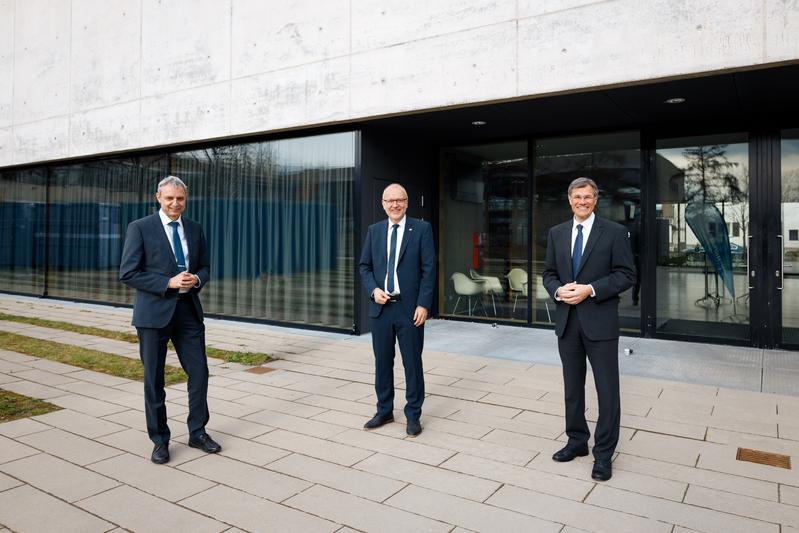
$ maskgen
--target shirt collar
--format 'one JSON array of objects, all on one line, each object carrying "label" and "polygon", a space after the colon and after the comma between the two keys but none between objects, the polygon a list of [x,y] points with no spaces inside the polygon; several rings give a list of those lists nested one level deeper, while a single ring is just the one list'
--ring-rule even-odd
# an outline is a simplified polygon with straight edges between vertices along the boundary
[{"label": "shirt collar", "polygon": [[[167,226],[168,226],[171,221],[172,223],[172,220],[164,213],[162,209],[159,209],[158,212],[160,218],[162,222],[162,225]],[[182,216],[180,216],[177,220],[179,226],[182,226]]]},{"label": "shirt collar", "polygon": [[[404,229],[405,223],[406,223],[407,215],[404,215],[402,219],[400,220],[398,224],[399,226],[398,230],[400,229]],[[390,218],[387,219],[388,224],[388,228],[389,230],[393,229],[393,224]]]},{"label": "shirt collar", "polygon": [[583,231],[590,232],[591,229],[595,220],[595,214],[592,212],[590,216],[584,221],[578,223],[575,218],[573,221],[572,231],[575,231],[578,224],[581,224],[583,227]]}]

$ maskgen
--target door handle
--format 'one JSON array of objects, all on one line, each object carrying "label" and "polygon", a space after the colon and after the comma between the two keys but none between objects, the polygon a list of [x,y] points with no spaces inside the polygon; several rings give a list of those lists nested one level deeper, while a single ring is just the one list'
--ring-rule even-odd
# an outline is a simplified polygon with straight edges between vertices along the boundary
[{"label": "door handle", "polygon": [[751,269],[750,264],[751,245],[752,239],[752,235],[748,235],[747,254],[747,277],[748,283],[747,283],[749,291],[754,289],[753,282],[755,275],[755,271]]},{"label": "door handle", "polygon": [[785,268],[784,261],[784,241],[783,236],[784,235],[780,234],[776,236],[780,242],[779,251],[780,249],[780,262],[781,266],[780,270],[775,272],[775,277],[777,277],[779,281],[778,282],[777,290],[783,290],[783,286],[784,268]]}]

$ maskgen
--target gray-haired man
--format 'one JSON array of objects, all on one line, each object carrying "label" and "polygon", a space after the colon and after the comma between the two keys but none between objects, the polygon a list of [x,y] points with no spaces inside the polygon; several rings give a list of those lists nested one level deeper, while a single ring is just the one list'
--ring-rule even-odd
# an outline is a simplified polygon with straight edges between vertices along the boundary
[{"label": "gray-haired man", "polygon": [[188,416],[189,446],[199,448],[208,453],[217,453],[222,449],[204,430],[209,418],[207,403],[208,370],[205,349],[203,311],[198,294],[210,277],[209,259],[205,237],[200,224],[181,216],[186,206],[188,191],[183,181],[174,176],[167,176],[158,185],[156,197],[160,205],[158,213],[136,220],[128,226],[120,267],[120,281],[136,290],[132,323],[137,329],[144,372],[145,411],[148,433],[154,445],[151,460],[159,465],[169,460],[168,446],[171,434],[167,424],[164,383],[164,369],[168,341],[172,340],[183,368],[188,376],[189,412]]}]

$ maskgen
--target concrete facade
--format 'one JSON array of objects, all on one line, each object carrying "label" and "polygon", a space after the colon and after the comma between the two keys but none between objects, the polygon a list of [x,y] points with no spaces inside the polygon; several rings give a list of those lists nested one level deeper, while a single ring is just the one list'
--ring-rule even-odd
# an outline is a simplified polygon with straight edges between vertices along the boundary
[{"label": "concrete facade", "polygon": [[210,139],[357,120],[384,115],[557,93],[561,92],[799,61],[799,2],[795,0],[444,0],[347,0],[270,2],[239,0],[0,0],[0,167]]}]

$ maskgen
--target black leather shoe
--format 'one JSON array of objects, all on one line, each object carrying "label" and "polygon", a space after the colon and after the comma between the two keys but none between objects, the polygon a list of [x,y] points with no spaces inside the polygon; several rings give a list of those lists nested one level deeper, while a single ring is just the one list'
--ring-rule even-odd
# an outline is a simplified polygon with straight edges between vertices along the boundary
[{"label": "black leather shoe", "polygon": [[553,454],[552,459],[557,462],[567,462],[572,460],[577,457],[587,456],[589,452],[587,444],[580,447],[572,447],[568,445]]},{"label": "black leather shoe", "polygon": [[366,429],[375,429],[380,427],[386,424],[394,421],[393,413],[390,413],[386,415],[375,414],[373,418],[366,422],[363,427]]},{"label": "black leather shoe", "polygon": [[155,445],[151,455],[151,461],[156,464],[164,464],[168,462],[170,458],[168,448],[168,443]]},{"label": "black leather shoe", "polygon": [[612,476],[612,464],[610,460],[595,460],[591,476],[593,480],[600,481],[605,481],[609,480]]},{"label": "black leather shoe", "polygon": [[207,453],[217,453],[221,451],[221,446],[217,443],[206,433],[203,433],[197,436],[189,438],[188,445],[191,447],[200,449]]},{"label": "black leather shoe", "polygon": [[419,420],[408,420],[406,430],[407,435],[414,437],[418,436],[422,431],[422,427]]}]

